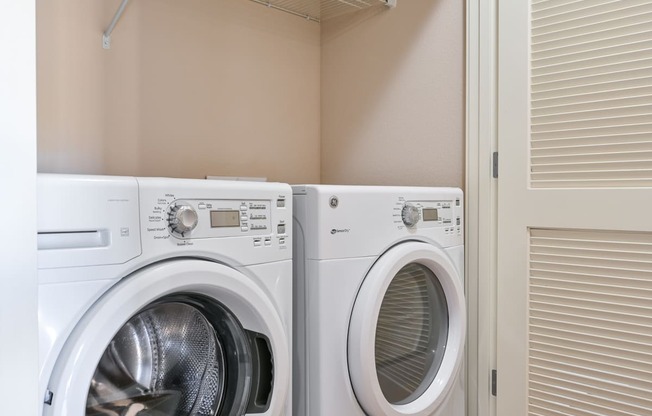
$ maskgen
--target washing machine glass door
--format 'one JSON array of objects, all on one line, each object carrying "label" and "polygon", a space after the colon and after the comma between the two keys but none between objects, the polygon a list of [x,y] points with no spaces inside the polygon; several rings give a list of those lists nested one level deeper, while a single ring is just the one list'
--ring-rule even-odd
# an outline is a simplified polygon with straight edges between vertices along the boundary
[{"label": "washing machine glass door", "polygon": [[250,340],[254,340],[256,336],[244,330],[237,319],[226,307],[215,300],[196,294],[180,294],[160,299],[136,314],[117,332],[105,350],[91,380],[87,400],[86,415],[127,414],[135,413],[187,416],[216,415],[222,409],[232,409],[234,414],[242,414],[246,410],[249,396],[246,383],[252,376],[252,356]]},{"label": "washing machine glass door", "polygon": [[430,415],[443,403],[455,380],[462,363],[466,326],[466,316],[462,280],[450,259],[444,251],[426,243],[408,242],[394,247],[380,257],[366,276],[355,302],[349,329],[348,362],[351,379],[357,399],[368,414],[399,415]]},{"label": "washing machine glass door", "polygon": [[183,259],[156,264],[136,272],[120,281],[97,300],[74,328],[59,355],[48,383],[49,402],[44,408],[44,415],[53,416],[81,415],[217,416],[237,416],[261,413],[278,415],[285,408],[290,384],[290,363],[288,338],[278,311],[269,297],[253,279],[234,269],[210,261]]}]

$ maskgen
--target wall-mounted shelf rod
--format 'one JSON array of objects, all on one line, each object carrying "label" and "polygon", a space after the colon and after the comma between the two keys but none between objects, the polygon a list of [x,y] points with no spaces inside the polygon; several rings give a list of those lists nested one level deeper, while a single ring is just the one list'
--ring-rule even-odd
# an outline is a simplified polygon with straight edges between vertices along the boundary
[{"label": "wall-mounted shelf rod", "polygon": [[285,12],[318,23],[340,15],[374,6],[374,5],[383,4],[389,8],[395,8],[398,0],[251,0],[257,3],[273,9]]},{"label": "wall-mounted shelf rod", "polygon": [[129,0],[122,0],[122,1],[111,22],[106,30],[103,34],[102,45],[104,49],[110,49],[111,43],[111,34],[121,17],[126,7]]},{"label": "wall-mounted shelf rod", "polygon": [[318,23],[320,23],[320,18],[312,16],[308,14],[304,14],[291,9],[276,5],[268,1],[262,0],[251,0],[259,4],[264,5],[270,8],[274,9],[288,13],[304,18],[304,19]]}]

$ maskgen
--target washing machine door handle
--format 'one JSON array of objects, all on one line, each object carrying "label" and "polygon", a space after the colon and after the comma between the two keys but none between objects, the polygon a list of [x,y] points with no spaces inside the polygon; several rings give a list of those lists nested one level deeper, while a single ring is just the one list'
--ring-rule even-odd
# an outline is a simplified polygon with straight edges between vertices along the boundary
[{"label": "washing machine door handle", "polygon": [[357,400],[366,413],[372,415],[403,416],[411,415],[424,416],[433,414],[444,402],[456,381],[463,362],[466,327],[466,308],[462,279],[452,261],[444,250],[424,242],[405,242],[394,247],[382,255],[369,271],[361,286],[352,311],[348,336],[348,366],[352,384]]}]

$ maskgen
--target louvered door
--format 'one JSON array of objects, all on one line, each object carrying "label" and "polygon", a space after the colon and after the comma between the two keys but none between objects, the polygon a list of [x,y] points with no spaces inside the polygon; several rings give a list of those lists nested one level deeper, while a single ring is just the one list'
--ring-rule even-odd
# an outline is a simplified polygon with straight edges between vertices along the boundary
[{"label": "louvered door", "polygon": [[500,164],[498,186],[497,416],[613,416],[652,415],[652,1],[644,0],[499,0],[498,128]]}]

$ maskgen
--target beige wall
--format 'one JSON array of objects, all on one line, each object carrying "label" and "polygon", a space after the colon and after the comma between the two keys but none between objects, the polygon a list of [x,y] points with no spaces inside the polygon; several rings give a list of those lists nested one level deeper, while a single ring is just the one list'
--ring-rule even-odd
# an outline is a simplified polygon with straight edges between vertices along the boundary
[{"label": "beige wall", "polygon": [[279,181],[353,184],[462,185],[464,164],[464,17],[462,1],[426,0],[400,0],[397,8],[389,11],[382,6],[317,24],[243,0],[133,0],[116,28],[111,51],[101,49],[101,34],[116,10],[120,0],[42,0],[37,2],[38,84],[38,163],[40,172],[53,172],[198,177],[207,175],[260,176]]},{"label": "beige wall", "polygon": [[382,6],[322,23],[322,128],[321,179],[323,183],[355,184],[464,186],[464,73],[464,2],[443,0],[399,0],[396,9],[385,11]]},{"label": "beige wall", "polygon": [[38,162],[39,171],[52,172],[74,172],[101,173],[104,166],[102,146],[104,137],[103,131],[104,121],[103,113],[105,105],[104,58],[103,49],[97,47],[98,31],[105,23],[104,2],[94,1],[51,1],[41,0],[36,2],[37,25],[37,106]]},{"label": "beige wall", "polygon": [[54,172],[197,177],[208,175],[261,176],[273,180],[291,182],[319,182],[320,134],[320,26],[245,0],[133,0],[114,32],[112,50],[101,49],[101,33],[117,10],[118,0],[44,0],[37,2],[39,172]]}]

